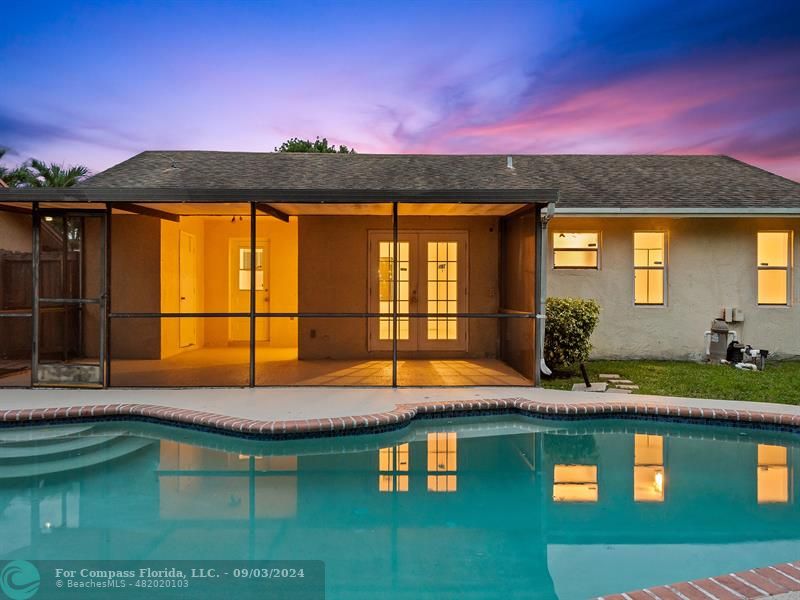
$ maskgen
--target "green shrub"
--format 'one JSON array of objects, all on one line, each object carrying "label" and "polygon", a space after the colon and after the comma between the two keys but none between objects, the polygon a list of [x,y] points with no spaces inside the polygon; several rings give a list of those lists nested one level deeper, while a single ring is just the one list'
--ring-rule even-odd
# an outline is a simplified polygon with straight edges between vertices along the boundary
[{"label": "green shrub", "polygon": [[591,350],[590,337],[598,322],[600,309],[598,303],[591,299],[569,298],[548,298],[546,302],[546,319],[544,357],[548,366],[555,371],[570,372],[580,363],[587,360]]}]

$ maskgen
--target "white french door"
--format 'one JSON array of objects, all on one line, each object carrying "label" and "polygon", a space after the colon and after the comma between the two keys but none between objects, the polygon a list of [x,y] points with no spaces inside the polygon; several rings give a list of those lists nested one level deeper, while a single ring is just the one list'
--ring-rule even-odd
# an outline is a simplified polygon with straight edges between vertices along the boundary
[{"label": "white french door", "polygon": [[[462,231],[403,231],[398,234],[397,279],[397,338],[399,351],[467,350],[467,319],[450,316],[460,312],[468,312],[468,234]],[[369,236],[369,253],[370,275],[369,296],[370,312],[378,312],[388,315],[370,321],[369,350],[391,350],[394,330],[391,314],[394,309],[394,246],[391,231],[370,231]],[[436,317],[408,318],[408,313],[436,313]]]}]

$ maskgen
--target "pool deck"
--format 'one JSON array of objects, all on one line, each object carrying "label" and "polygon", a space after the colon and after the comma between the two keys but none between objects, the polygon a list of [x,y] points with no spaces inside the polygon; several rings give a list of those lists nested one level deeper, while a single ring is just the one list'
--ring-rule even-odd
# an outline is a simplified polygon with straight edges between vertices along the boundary
[{"label": "pool deck", "polygon": [[785,600],[797,600],[800,596],[800,562],[791,562],[700,579],[691,581],[659,586],[601,597],[595,600],[735,600],[765,598]]},{"label": "pool deck", "polygon": [[432,413],[465,414],[493,411],[506,411],[534,415],[575,417],[600,415],[664,417],[774,424],[800,429],[800,407],[792,405],[623,394],[574,392],[525,387],[469,388],[306,388],[108,389],[104,390],[54,389],[0,389],[0,423],[5,424],[133,417],[204,428],[240,435],[273,438],[374,432],[384,428],[401,426],[418,416]]}]

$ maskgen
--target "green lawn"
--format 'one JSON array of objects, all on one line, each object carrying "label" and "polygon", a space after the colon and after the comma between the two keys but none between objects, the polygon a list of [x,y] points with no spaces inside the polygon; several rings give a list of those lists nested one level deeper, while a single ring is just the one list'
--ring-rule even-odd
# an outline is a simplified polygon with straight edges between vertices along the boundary
[{"label": "green lawn", "polygon": [[[631,380],[641,388],[633,393],[675,396],[800,404],[800,361],[768,362],[764,372],[742,371],[729,366],[702,364],[690,362],[641,360],[637,361],[592,361],[586,364],[591,381],[598,381],[600,373],[619,374],[622,378]],[[543,378],[544,387],[554,389],[571,389],[573,383],[583,382],[578,374],[570,378]]]}]

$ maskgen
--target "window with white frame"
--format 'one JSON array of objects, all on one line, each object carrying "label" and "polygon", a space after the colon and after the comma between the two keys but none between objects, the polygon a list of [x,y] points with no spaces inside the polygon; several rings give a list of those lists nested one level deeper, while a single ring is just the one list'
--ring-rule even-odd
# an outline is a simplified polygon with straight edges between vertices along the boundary
[{"label": "window with white frame", "polygon": [[553,238],[553,264],[555,269],[597,269],[599,265],[599,232],[555,232]]},{"label": "window with white frame", "polygon": [[634,302],[638,305],[665,305],[666,259],[666,235],[664,231],[634,232]]},{"label": "window with white frame", "polygon": [[791,234],[787,231],[757,232],[757,255],[758,305],[785,305],[789,304],[791,253]]}]

